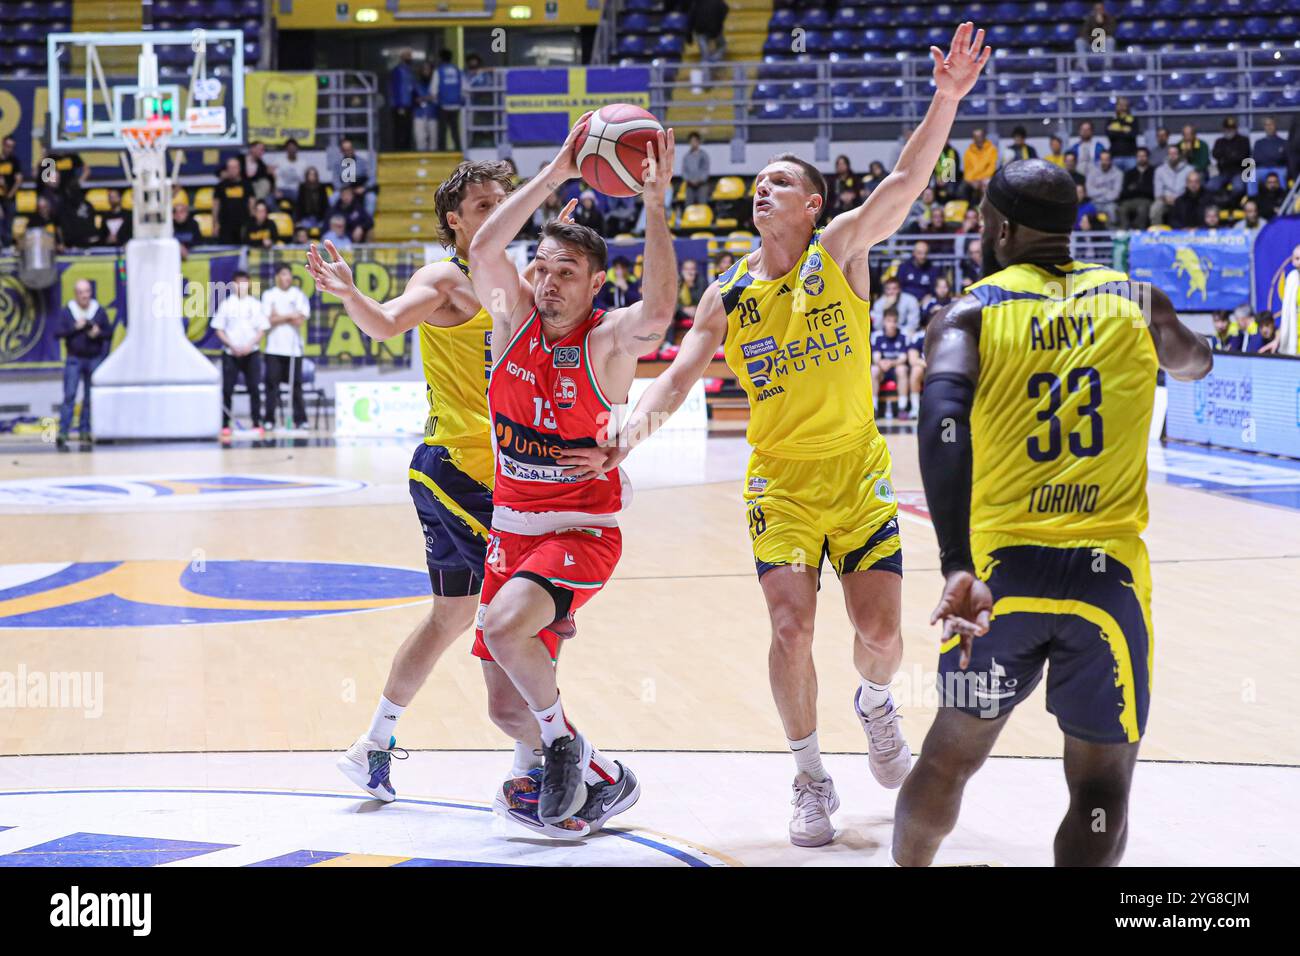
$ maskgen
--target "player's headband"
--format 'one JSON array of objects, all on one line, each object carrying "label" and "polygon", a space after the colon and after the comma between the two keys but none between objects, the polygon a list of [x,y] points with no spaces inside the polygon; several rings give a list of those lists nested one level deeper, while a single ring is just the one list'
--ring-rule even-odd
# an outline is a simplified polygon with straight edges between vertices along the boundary
[{"label": "player's headband", "polygon": [[1003,169],[999,169],[991,179],[987,191],[990,202],[1009,221],[1047,233],[1068,234],[1072,232],[1077,216],[1077,201],[1065,203],[1019,195],[1013,186],[1008,182]]}]

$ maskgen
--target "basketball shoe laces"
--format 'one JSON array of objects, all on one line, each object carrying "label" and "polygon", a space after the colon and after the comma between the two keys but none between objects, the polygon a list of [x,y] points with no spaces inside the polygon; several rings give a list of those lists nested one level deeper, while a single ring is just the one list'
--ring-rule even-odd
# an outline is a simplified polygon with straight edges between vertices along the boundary
[{"label": "basketball shoe laces", "polygon": [[791,801],[796,809],[795,815],[797,824],[804,828],[813,821],[827,816],[833,784],[829,778],[824,781],[812,781],[802,784],[796,784],[795,793]]},{"label": "basketball shoe laces", "polygon": [[892,704],[888,712],[878,717],[869,716],[866,722],[869,742],[876,755],[883,758],[890,758],[898,752],[900,736],[897,732],[897,725],[902,716]]},{"label": "basketball shoe laces", "polygon": [[389,781],[390,764],[392,756],[402,761],[409,757],[409,752],[403,748],[392,746],[386,750],[371,750],[368,756],[369,770],[371,777],[371,787],[376,786],[381,782],[385,783]]}]

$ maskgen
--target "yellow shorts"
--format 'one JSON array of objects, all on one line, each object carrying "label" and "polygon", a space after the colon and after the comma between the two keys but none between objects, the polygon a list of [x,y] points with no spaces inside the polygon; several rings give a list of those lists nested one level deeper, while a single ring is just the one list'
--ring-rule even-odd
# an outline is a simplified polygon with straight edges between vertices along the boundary
[{"label": "yellow shorts", "polygon": [[782,459],[755,450],[751,455],[744,486],[750,533],[758,576],[777,566],[815,564],[819,571],[824,557],[829,556],[837,575],[868,570],[885,570],[902,574],[901,544],[898,533],[896,496],[891,482],[892,462],[883,437],[877,436],[871,442],[840,454],[817,460]]}]

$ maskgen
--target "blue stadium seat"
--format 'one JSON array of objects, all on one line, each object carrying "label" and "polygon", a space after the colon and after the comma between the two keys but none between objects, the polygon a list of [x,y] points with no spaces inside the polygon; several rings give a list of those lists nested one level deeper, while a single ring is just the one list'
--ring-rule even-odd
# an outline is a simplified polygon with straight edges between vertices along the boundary
[{"label": "blue stadium seat", "polygon": [[630,11],[651,12],[657,10],[659,5],[657,0],[625,0],[625,10]]},{"label": "blue stadium seat", "polygon": [[[990,22],[992,18],[992,12],[990,6],[981,2],[977,2],[958,7],[961,14],[961,20],[969,20],[979,25]],[[950,23],[955,22],[950,19]]]},{"label": "blue stadium seat", "polygon": [[1196,77],[1194,74],[1183,72],[1175,72],[1166,75],[1162,80],[1162,87],[1166,90],[1176,91],[1181,90],[1189,90],[1195,85]]},{"label": "blue stadium seat", "polygon": [[754,113],[758,118],[766,120],[776,120],[788,118],[790,112],[790,104],[781,101],[767,100],[754,106]]},{"label": "blue stadium seat", "polygon": [[243,0],[240,8],[242,16],[261,16],[263,9],[263,5],[262,0]]},{"label": "blue stadium seat", "polygon": [[832,100],[831,107],[831,116],[836,119],[849,119],[856,118],[860,112],[860,104],[844,100]]},{"label": "blue stadium seat", "polygon": [[999,113],[1013,114],[1022,114],[1028,112],[1028,105],[1024,98],[1015,93],[1002,99],[999,105]]},{"label": "blue stadium seat", "polygon": [[1236,38],[1238,34],[1238,23],[1234,18],[1221,17],[1211,22],[1206,35],[1214,39],[1224,41]]},{"label": "blue stadium seat", "polygon": [[756,102],[764,102],[779,99],[784,90],[783,86],[779,84],[768,82],[760,82],[755,85],[752,95],[752,99]]},{"label": "blue stadium seat", "polygon": [[1206,94],[1193,91],[1186,91],[1177,94],[1164,96],[1166,109],[1177,110],[1199,110],[1204,108],[1207,100]]},{"label": "blue stadium seat", "polygon": [[952,30],[944,26],[932,26],[927,28],[923,42],[929,45],[937,46],[946,52],[947,48],[951,41]]},{"label": "blue stadium seat", "polygon": [[818,7],[801,11],[798,16],[798,25],[810,30],[826,28],[830,25],[830,15],[826,9]]},{"label": "blue stadium seat", "polygon": [[805,36],[805,45],[808,52],[814,54],[823,55],[834,49],[830,32],[823,30],[808,30]]},{"label": "blue stadium seat", "polygon": [[650,32],[651,26],[650,15],[639,12],[635,12],[625,15],[619,25],[620,32],[629,33],[643,33]]},{"label": "blue stadium seat", "polygon": [[32,45],[20,44],[11,47],[11,62],[17,66],[33,66],[45,60],[45,48]]},{"label": "blue stadium seat", "polygon": [[1019,22],[1022,20],[1019,4],[1010,2],[1000,2],[993,5],[991,16],[995,22],[1007,24]]},{"label": "blue stadium seat", "polygon": [[1174,29],[1174,38],[1186,43],[1193,43],[1202,39],[1206,31],[1206,27],[1204,22],[1194,18],[1189,18],[1177,22]]},{"label": "blue stadium seat", "polygon": [[1148,25],[1146,21],[1126,19],[1118,22],[1116,29],[1116,38],[1119,42],[1127,44],[1141,41],[1148,36]]},{"label": "blue stadium seat", "polygon": [[1103,109],[1102,101],[1099,97],[1087,95],[1077,95],[1070,98],[1073,110],[1077,113],[1098,113]]},{"label": "blue stadium seat", "polygon": [[1282,0],[1254,0],[1251,6],[1256,12],[1264,14],[1270,14],[1276,12],[1284,7]]},{"label": "blue stadium seat", "polygon": [[1042,63],[1040,58],[1021,56],[1005,56],[996,60],[996,67],[998,72],[1004,74],[1018,74],[1031,73],[1041,69]]},{"label": "blue stadium seat", "polygon": [[32,21],[25,21],[13,24],[6,32],[11,33],[13,41],[24,43],[35,43],[46,34],[45,26]]},{"label": "blue stadium seat", "polygon": [[[1275,22],[1276,35],[1283,37],[1296,37],[1300,32],[1300,18],[1289,14],[1278,18]],[[1288,53],[1295,57],[1300,58],[1300,50],[1292,49]]]},{"label": "blue stadium seat", "polygon": [[791,9],[775,10],[769,22],[769,31],[776,31],[781,30],[787,31],[797,26],[797,16],[794,10]]},{"label": "blue stadium seat", "polygon": [[1270,90],[1255,90],[1250,93],[1249,102],[1252,109],[1269,109],[1274,107],[1278,101],[1278,94]]},{"label": "blue stadium seat", "polygon": [[1274,22],[1267,18],[1260,16],[1251,16],[1245,20],[1240,29],[1240,37],[1248,39],[1261,39],[1279,35],[1274,33]]},{"label": "blue stadium seat", "polygon": [[1020,27],[1019,38],[1024,45],[1031,46],[1038,46],[1050,42],[1050,35],[1047,26],[1041,23],[1026,23]]},{"label": "blue stadium seat", "polygon": [[985,117],[989,115],[989,102],[987,98],[978,96],[971,96],[964,99],[961,104],[960,111],[961,115],[975,117]]},{"label": "blue stadium seat", "polygon": [[848,29],[835,29],[830,32],[830,51],[848,51],[857,52],[865,48],[860,30]]},{"label": "blue stadium seat", "polygon": [[1208,70],[1195,78],[1196,85],[1203,89],[1209,89],[1235,87],[1237,82],[1235,74],[1217,70]]},{"label": "blue stadium seat", "polygon": [[51,20],[70,20],[72,13],[72,5],[71,0],[53,0],[45,5],[48,12],[48,18]]},{"label": "blue stadium seat", "polygon": [[921,35],[916,27],[910,26],[900,26],[895,29],[893,39],[895,49],[912,52],[920,45]]},{"label": "blue stadium seat", "polygon": [[832,22],[834,27],[844,29],[860,29],[868,25],[869,21],[866,9],[862,7],[842,7],[837,10]]},{"label": "blue stadium seat", "polygon": [[884,49],[886,32],[881,28],[875,26],[864,28],[862,36],[863,42],[866,49],[878,51]]},{"label": "blue stadium seat", "polygon": [[1079,26],[1073,22],[1058,22],[1053,23],[1051,30],[1051,36],[1053,44],[1066,45],[1073,45],[1073,41],[1078,34]]},{"label": "blue stadium seat", "polygon": [[865,63],[860,56],[838,52],[830,55],[830,72],[833,77],[846,79],[866,76]]},{"label": "blue stadium seat", "polygon": [[1212,93],[1209,102],[1211,109],[1227,112],[1238,110],[1241,105],[1241,99],[1239,94],[1235,89],[1221,88]]},{"label": "blue stadium seat", "polygon": [[788,31],[775,30],[769,32],[763,47],[763,53],[767,55],[791,55],[791,37]]},{"label": "blue stadium seat", "polygon": [[679,12],[673,12],[665,15],[662,21],[662,27],[663,31],[678,33],[685,35],[689,32],[689,19],[686,13]]},{"label": "blue stadium seat", "polygon": [[1277,95],[1277,103],[1279,107],[1290,109],[1300,108],[1300,87],[1289,86]]},{"label": "blue stadium seat", "polygon": [[1116,14],[1127,20],[1140,19],[1148,19],[1154,17],[1155,0],[1128,0]]},{"label": "blue stadium seat", "polygon": [[[1021,92],[1028,94],[1056,93],[1057,84],[1056,79],[1036,74],[1029,78],[1028,82],[1021,86]],[[1070,81],[1072,90],[1076,78],[1072,77]],[[1086,76],[1079,78],[1086,80]]]},{"label": "blue stadium seat", "polygon": [[[1067,87],[1071,94],[1078,94],[1100,92],[1102,88],[1102,83],[1105,77],[1097,74],[1091,73],[1072,72],[1067,81]],[[1049,83],[1048,87],[1039,92],[1047,92],[1052,88]]]},{"label": "blue stadium seat", "polygon": [[1215,12],[1218,16],[1235,17],[1242,17],[1254,12],[1259,12],[1255,4],[1248,5],[1245,0],[1219,0]]},{"label": "blue stadium seat", "polygon": [[1173,17],[1178,16],[1183,12],[1184,6],[1183,0],[1156,0],[1155,7],[1155,11],[1159,17]]},{"label": "blue stadium seat", "polygon": [[860,96],[863,83],[852,81],[838,80],[831,83],[830,90],[830,95],[832,99],[839,100]]},{"label": "blue stadium seat", "polygon": [[1003,23],[996,23],[987,30],[987,39],[988,43],[996,46],[1009,46],[1015,33],[1011,25]]},{"label": "blue stadium seat", "polygon": [[871,100],[864,106],[863,116],[874,118],[886,118],[901,115],[902,111],[900,103],[880,100]]},{"label": "blue stadium seat", "polygon": [[620,37],[616,51],[617,56],[638,57],[645,55],[650,51],[646,36],[635,34],[625,34]]},{"label": "blue stadium seat", "polygon": [[1184,0],[1182,15],[1192,17],[1201,17],[1214,16],[1221,4],[1222,0]]}]

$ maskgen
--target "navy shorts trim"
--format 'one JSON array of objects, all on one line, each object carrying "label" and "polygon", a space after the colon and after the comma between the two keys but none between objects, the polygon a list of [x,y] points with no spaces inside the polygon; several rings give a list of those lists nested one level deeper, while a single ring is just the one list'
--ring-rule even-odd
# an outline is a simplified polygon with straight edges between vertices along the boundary
[{"label": "navy shorts trim", "polygon": [[411,460],[409,486],[425,540],[426,561],[434,594],[444,596],[465,596],[478,594],[481,588],[486,552],[486,530],[492,524],[492,490],[461,471],[453,462],[447,449],[441,446],[423,444],[418,446]]}]

